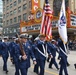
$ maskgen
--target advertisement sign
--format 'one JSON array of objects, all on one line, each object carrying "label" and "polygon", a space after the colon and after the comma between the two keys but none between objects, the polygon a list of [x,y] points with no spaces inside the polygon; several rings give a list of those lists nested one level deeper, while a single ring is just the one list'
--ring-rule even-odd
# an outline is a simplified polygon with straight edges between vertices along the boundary
[{"label": "advertisement sign", "polygon": [[76,15],[71,14],[71,26],[76,26]]},{"label": "advertisement sign", "polygon": [[32,13],[34,13],[40,6],[40,0],[32,0]]}]

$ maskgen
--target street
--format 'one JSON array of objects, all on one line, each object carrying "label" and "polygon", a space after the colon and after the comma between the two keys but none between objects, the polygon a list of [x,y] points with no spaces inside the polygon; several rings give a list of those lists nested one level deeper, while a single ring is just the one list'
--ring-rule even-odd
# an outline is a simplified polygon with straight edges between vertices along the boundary
[{"label": "street", "polygon": [[[69,75],[76,75],[76,69],[74,67],[74,63],[76,63],[76,51],[70,51],[70,54],[68,56],[68,60],[70,64],[69,68],[68,66],[68,71]],[[59,70],[58,72],[54,66],[53,65],[53,69],[49,69],[48,67],[48,63],[46,61],[45,74],[46,75],[58,75]],[[14,70],[15,72],[14,68],[14,64],[13,66],[11,62],[10,63],[10,58],[8,61],[8,69],[9,71],[7,75],[14,75]],[[5,75],[5,71],[4,73],[2,67],[3,63],[2,58],[0,56],[0,75]],[[36,75],[33,71],[33,66],[35,66],[31,64],[31,67],[28,72],[28,75]],[[59,60],[56,61],[59,62]],[[31,63],[32,63],[32,62],[31,61]],[[64,74],[63,73],[63,75],[64,75]]]}]

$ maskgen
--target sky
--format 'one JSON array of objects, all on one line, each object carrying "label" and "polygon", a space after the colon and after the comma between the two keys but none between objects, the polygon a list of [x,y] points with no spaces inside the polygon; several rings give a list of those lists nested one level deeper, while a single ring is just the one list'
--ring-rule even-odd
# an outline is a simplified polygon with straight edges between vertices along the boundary
[{"label": "sky", "polygon": [[3,4],[2,1],[3,0],[0,0],[0,12],[4,11],[3,10],[3,5],[1,4]]}]

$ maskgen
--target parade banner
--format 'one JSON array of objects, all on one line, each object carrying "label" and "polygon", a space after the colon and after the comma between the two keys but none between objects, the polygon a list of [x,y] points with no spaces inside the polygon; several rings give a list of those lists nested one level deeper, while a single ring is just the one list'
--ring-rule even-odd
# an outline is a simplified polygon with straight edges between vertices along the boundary
[{"label": "parade banner", "polygon": [[64,43],[67,43],[67,31],[66,20],[65,7],[65,0],[63,0],[62,3],[60,14],[59,20],[58,23],[58,28],[59,34],[61,38]]}]

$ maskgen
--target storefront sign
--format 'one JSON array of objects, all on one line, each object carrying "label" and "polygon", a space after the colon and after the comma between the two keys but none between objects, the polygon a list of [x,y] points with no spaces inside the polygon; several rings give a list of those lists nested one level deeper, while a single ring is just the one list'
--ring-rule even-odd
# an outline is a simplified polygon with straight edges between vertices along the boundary
[{"label": "storefront sign", "polygon": [[32,0],[32,13],[34,13],[40,6],[40,0]]},{"label": "storefront sign", "polygon": [[28,16],[28,20],[33,20],[34,19],[34,15],[32,14]]},{"label": "storefront sign", "polygon": [[71,26],[76,26],[76,15],[72,15],[71,13]]},{"label": "storefront sign", "polygon": [[26,26],[21,28],[21,31],[24,32],[30,31],[33,30],[40,30],[40,25],[34,25],[32,26]]},{"label": "storefront sign", "polygon": [[35,15],[35,21],[37,22],[41,22],[42,18],[42,9],[40,8],[36,10]]},{"label": "storefront sign", "polygon": [[38,8],[35,12],[34,14],[30,14],[28,17],[29,22],[31,20],[35,20],[35,21],[40,23],[42,19],[42,9],[40,8]]},{"label": "storefront sign", "polygon": [[53,20],[52,22],[52,26],[53,28],[58,26],[58,20]]}]

